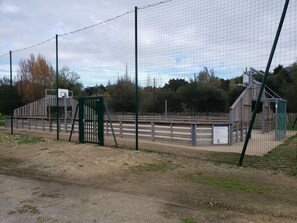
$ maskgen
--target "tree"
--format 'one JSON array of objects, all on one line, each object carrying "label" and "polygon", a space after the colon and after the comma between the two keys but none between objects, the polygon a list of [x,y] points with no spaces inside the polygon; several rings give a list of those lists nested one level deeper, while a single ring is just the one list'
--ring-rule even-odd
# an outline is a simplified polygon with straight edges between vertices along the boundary
[{"label": "tree", "polygon": [[89,96],[98,96],[102,95],[100,96],[104,95],[105,91],[106,93],[106,88],[101,84],[102,85],[98,86],[97,85],[92,87],[88,87],[84,88],[84,93]]},{"label": "tree", "polygon": [[230,90],[230,80],[220,79],[220,88],[226,92],[229,92]]},{"label": "tree", "polygon": [[[36,59],[32,53],[29,59],[25,60],[25,59],[21,60],[19,64],[18,79],[22,79],[23,99],[25,103],[28,103],[34,101],[43,97],[46,89],[51,87],[54,74],[54,70],[50,64],[50,63],[46,61],[45,57],[38,55]],[[19,81],[17,85],[20,85]]]},{"label": "tree", "polygon": [[[1,97],[0,104],[0,113],[2,114],[9,115],[10,113],[10,80],[4,77],[3,79],[0,79],[0,93]],[[19,107],[21,104],[20,96],[17,91],[15,84],[13,84],[12,87],[12,105],[13,109]]]},{"label": "tree", "polygon": [[177,93],[180,94],[181,99],[187,111],[202,112],[225,112],[227,109],[227,93],[222,90],[208,83],[199,83],[193,82],[188,85],[181,88],[179,90]]},{"label": "tree", "polygon": [[200,83],[209,83],[214,86],[216,87],[220,87],[220,80],[219,78],[215,76],[215,73],[213,69],[210,69],[210,70],[206,67],[204,67],[204,70],[200,71],[198,75],[197,80]]},{"label": "tree", "polygon": [[245,87],[240,85],[237,86],[231,89],[228,95],[229,107],[231,106],[240,95],[245,89]]},{"label": "tree", "polygon": [[[75,72],[70,70],[70,68],[66,66],[64,66],[59,72],[59,88],[62,88],[67,89],[73,91],[74,96],[79,96],[83,94],[83,86],[81,82],[79,82],[80,76]],[[55,83],[54,81],[54,85],[53,88],[56,88]]]},{"label": "tree", "polygon": [[134,110],[134,84],[129,80],[123,78],[118,80],[116,84],[106,86],[106,96],[107,96],[106,100],[109,107],[111,111],[118,112],[116,111],[127,112],[133,112]]},{"label": "tree", "polygon": [[280,92],[283,97],[287,100],[287,105],[289,113],[290,112],[297,112],[297,102],[296,98],[297,92],[297,61],[291,65],[287,68],[284,70],[287,72],[289,80],[287,79],[286,83],[283,82],[281,86]]},{"label": "tree", "polygon": [[164,86],[164,89],[168,89],[172,91],[172,92],[176,92],[178,89],[179,88],[188,84],[188,82],[187,81],[183,79],[178,79],[179,78],[175,79],[171,79],[168,81],[168,85],[167,82]]}]

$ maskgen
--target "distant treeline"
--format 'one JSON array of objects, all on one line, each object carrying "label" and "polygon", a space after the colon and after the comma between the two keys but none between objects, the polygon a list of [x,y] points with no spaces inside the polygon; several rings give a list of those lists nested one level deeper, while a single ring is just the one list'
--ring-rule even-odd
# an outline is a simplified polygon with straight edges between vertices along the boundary
[{"label": "distant treeline", "polygon": [[[190,80],[186,80],[181,78],[171,79],[162,87],[147,86],[143,87],[139,87],[139,111],[143,113],[164,113],[166,105],[168,112],[179,113],[185,112],[188,114],[198,112],[228,112],[229,108],[232,104],[245,88],[242,84],[242,76],[226,80],[216,77],[214,71],[204,68],[196,77]],[[37,56],[31,55],[29,59],[20,61],[17,77],[13,81],[12,91],[13,99],[13,109],[44,97],[45,89],[56,89],[56,84],[55,71],[42,55]],[[65,66],[59,72],[59,88],[65,88],[73,91],[74,96],[104,96],[109,108],[113,112],[134,112],[134,101],[135,89],[133,81],[126,75],[119,78],[115,84],[111,84],[88,87],[84,88],[80,80],[79,74],[70,70],[70,68]],[[289,66],[285,67],[279,65],[268,75],[267,84],[272,90],[288,101],[288,112],[297,112],[297,61]],[[0,81],[0,113],[5,114],[9,114],[10,102],[10,80],[3,77]],[[260,81],[262,80],[262,75],[256,75],[255,78]]]}]

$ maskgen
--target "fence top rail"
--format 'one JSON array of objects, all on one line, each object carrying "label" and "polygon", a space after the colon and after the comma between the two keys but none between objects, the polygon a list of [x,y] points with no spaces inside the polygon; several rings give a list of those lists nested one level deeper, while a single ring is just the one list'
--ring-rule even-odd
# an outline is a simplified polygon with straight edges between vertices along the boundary
[{"label": "fence top rail", "polygon": [[[159,119],[154,119],[153,117],[147,118],[149,117],[140,117],[139,120],[140,123],[145,123],[166,124],[183,124],[187,125],[192,124],[209,125],[216,124],[230,124],[229,120],[225,119],[217,119],[207,120],[202,118],[196,119],[169,119],[171,118],[165,119],[167,118]],[[56,118],[53,117],[51,118],[39,116],[15,116],[12,118],[17,119],[30,119],[37,120],[35,119],[46,120],[50,120],[55,121]],[[111,116],[112,121],[121,122],[119,121],[135,123],[135,118],[130,117],[130,118],[124,117],[126,118],[115,116]],[[10,120],[10,116],[5,116],[5,120]],[[71,118],[67,118],[66,120],[71,121],[74,120]],[[105,114],[104,120],[106,121],[108,120],[106,115]],[[64,118],[58,118],[61,120],[65,120]],[[76,121],[78,121],[78,118],[75,118]]]}]

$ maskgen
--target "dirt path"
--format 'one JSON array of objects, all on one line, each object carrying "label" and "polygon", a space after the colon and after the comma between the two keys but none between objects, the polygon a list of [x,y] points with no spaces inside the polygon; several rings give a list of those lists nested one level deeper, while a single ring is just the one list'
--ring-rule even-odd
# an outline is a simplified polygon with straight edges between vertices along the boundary
[{"label": "dirt path", "polygon": [[256,223],[269,222],[297,222],[297,179],[278,173],[245,168],[238,168],[234,166],[216,165],[198,158],[204,154],[191,150],[183,150],[182,155],[144,150],[136,151],[125,149],[114,149],[87,144],[83,145],[45,138],[36,138],[20,135],[12,136],[6,133],[0,132],[0,173],[5,174],[0,176],[1,222],[129,222],[180,222],[184,223],[215,222],[252,222]]},{"label": "dirt path", "polygon": [[83,187],[71,184],[67,184],[51,183],[28,179],[3,175],[0,175],[0,222],[4,223],[8,222],[12,223],[27,222],[41,223],[42,222],[69,222],[73,223],[90,222],[175,222],[180,222],[175,216],[170,217],[164,217],[161,213],[163,202],[159,199],[141,195],[136,195],[118,192],[106,191],[89,187]]}]

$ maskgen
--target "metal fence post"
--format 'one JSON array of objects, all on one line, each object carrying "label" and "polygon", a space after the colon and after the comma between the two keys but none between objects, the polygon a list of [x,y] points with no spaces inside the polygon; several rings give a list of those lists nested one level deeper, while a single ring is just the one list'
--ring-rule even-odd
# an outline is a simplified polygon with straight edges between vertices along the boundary
[{"label": "metal fence post", "polygon": [[12,99],[13,95],[12,88],[12,51],[9,52],[10,58],[10,120],[11,130],[11,134],[13,134],[13,104]]},{"label": "metal fence post", "polygon": [[58,96],[59,98],[58,91],[58,85],[59,87],[58,80],[59,73],[58,68],[58,36],[56,33],[56,100],[57,98],[56,105],[56,111],[57,109],[56,113],[57,117],[56,116],[57,126],[57,140],[59,140],[59,101]]},{"label": "metal fence post", "polygon": [[278,118],[279,120],[278,113],[278,101],[280,101],[276,99],[275,102],[275,140],[278,140],[278,135],[279,125],[278,120],[279,122]]},{"label": "metal fence post", "polygon": [[104,146],[104,112],[105,108],[104,110],[104,104],[102,96],[101,98],[97,99],[98,113],[98,138],[99,144],[100,146]]},{"label": "metal fence post", "polygon": [[84,143],[84,102],[83,98],[79,98],[79,105],[78,103],[79,107],[79,143]]},{"label": "metal fence post", "polygon": [[135,7],[135,149],[138,150],[138,42],[137,17],[137,7]]},{"label": "metal fence post", "polygon": [[256,117],[257,111],[259,107],[261,99],[264,89],[266,81],[269,71],[274,54],[278,41],[281,31],[286,14],[289,3],[289,0],[286,0],[282,13],[278,28],[276,33],[272,48],[270,54],[266,67],[263,79],[262,78],[262,83],[259,91],[256,103],[252,116],[246,139],[242,150],[238,165],[241,166],[242,166],[243,161],[248,144],[250,138],[254,123]]}]

